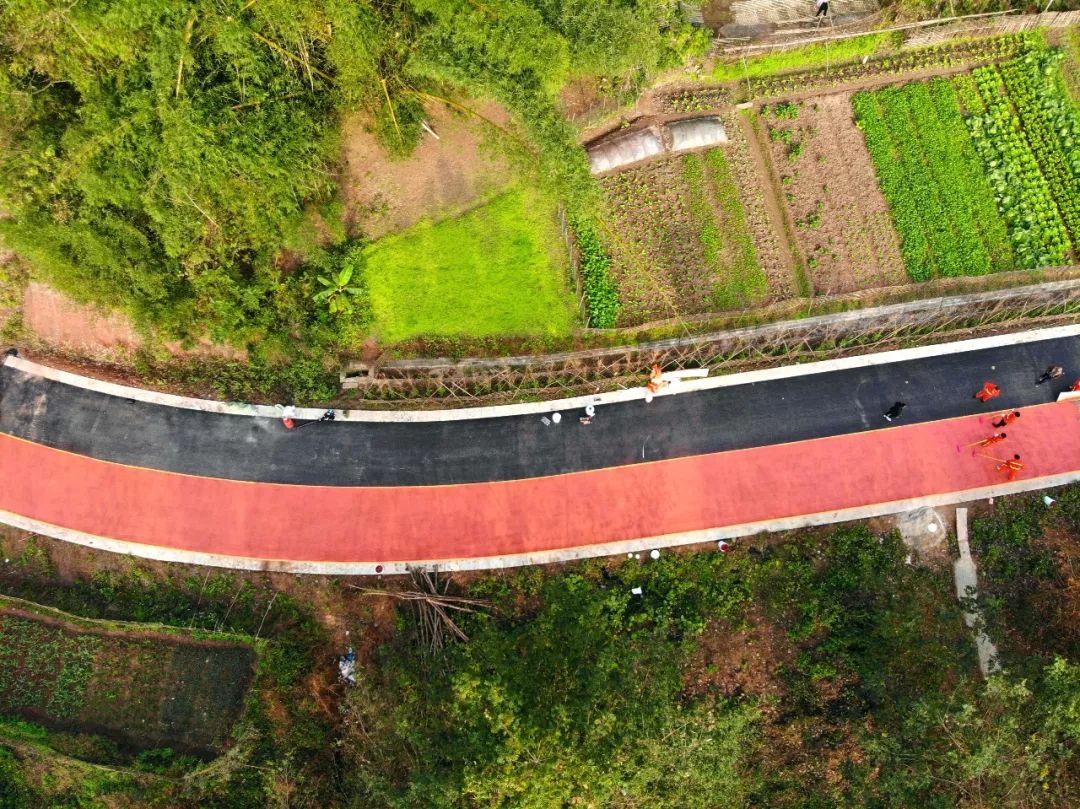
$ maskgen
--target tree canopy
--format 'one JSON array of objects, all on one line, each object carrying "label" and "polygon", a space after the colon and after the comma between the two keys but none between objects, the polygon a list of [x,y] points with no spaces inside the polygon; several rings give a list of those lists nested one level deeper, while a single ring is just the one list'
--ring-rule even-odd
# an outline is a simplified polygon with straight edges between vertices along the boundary
[{"label": "tree canopy", "polygon": [[392,0],[380,3],[344,0],[93,0],[72,4],[50,0],[9,0],[0,11],[0,208],[11,216],[0,221],[0,233],[41,275],[70,294],[119,306],[170,335],[196,337],[203,334],[257,348],[266,339],[281,344],[320,325],[310,301],[313,272],[285,272],[279,259],[282,248],[300,245],[305,259],[320,247],[303,234],[304,214],[333,204],[339,123],[343,114],[363,110],[390,151],[406,155],[418,140],[424,105],[467,96],[494,97],[510,110],[544,178],[573,206],[588,207],[592,190],[585,159],[557,105],[557,93],[570,75],[648,73],[673,60],[685,44],[685,29],[671,0],[592,2],[581,0]]}]

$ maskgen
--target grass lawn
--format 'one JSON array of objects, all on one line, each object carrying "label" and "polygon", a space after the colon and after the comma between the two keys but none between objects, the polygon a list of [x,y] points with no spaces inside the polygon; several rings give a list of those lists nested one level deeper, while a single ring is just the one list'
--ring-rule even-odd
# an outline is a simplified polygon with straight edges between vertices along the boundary
[{"label": "grass lawn", "polygon": [[551,201],[522,189],[504,194],[462,216],[435,223],[426,221],[375,242],[366,252],[366,277],[374,318],[374,331],[381,341],[392,343],[419,336],[566,335],[574,328],[576,317],[574,304],[559,257],[563,249]]}]

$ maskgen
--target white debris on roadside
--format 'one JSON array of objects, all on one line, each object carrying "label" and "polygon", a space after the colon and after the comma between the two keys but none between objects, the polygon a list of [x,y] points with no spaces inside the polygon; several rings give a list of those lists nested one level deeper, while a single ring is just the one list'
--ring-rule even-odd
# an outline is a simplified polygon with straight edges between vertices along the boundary
[{"label": "white debris on roadside", "polygon": [[356,676],[356,658],[354,650],[350,645],[346,654],[338,659],[339,677],[341,681],[353,686],[357,685]]}]

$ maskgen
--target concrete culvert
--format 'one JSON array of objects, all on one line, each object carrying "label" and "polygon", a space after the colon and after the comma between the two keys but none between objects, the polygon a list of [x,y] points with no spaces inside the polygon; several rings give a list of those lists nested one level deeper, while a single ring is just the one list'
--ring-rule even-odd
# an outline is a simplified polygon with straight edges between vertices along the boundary
[{"label": "concrete culvert", "polygon": [[638,162],[662,153],[664,149],[664,145],[658,132],[654,126],[613,137],[588,147],[588,154],[592,173],[597,174]]},{"label": "concrete culvert", "polygon": [[728,141],[725,128],[719,117],[713,116],[671,122],[667,127],[671,141],[671,152],[678,152],[708,147]]}]

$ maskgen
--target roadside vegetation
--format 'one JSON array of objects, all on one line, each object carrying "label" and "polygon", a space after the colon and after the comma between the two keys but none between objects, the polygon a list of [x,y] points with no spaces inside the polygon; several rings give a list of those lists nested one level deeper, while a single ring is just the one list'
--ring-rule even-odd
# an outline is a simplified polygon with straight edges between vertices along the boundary
[{"label": "roadside vegetation", "polygon": [[[199,3],[54,5],[18,0],[0,11],[0,152],[7,156],[0,182],[0,238],[19,254],[5,334],[27,349],[51,350],[16,304],[26,280],[43,281],[76,299],[121,309],[149,336],[132,351],[100,356],[72,349],[70,359],[113,360],[152,383],[203,395],[263,401],[332,401],[341,364],[358,358],[519,354],[632,342],[648,328],[701,330],[729,315],[749,324],[790,315],[803,300],[806,312],[850,307],[873,298],[915,299],[923,282],[1074,264],[1080,219],[1075,31],[1026,31],[908,48],[894,31],[719,62],[707,84],[670,72],[671,88],[641,95],[667,68],[680,67],[707,44],[672,0],[604,4],[539,0],[362,3],[310,0],[295,8],[260,2],[233,11]],[[587,120],[613,133],[650,122],[653,113],[719,115],[729,139],[717,148],[652,160],[594,179],[581,144]],[[989,278],[964,289],[990,289],[1000,282]],[[554,212],[567,223],[567,251]]]},{"label": "roadside vegetation", "polygon": [[[0,146],[5,162],[0,187],[0,228],[5,244],[28,259],[33,274],[76,298],[122,309],[142,327],[191,344],[205,337],[245,349],[250,359],[278,369],[296,360],[333,361],[336,352],[360,347],[366,326],[319,298],[319,276],[338,275],[340,259],[365,235],[346,226],[336,184],[343,116],[360,113],[388,154],[405,159],[419,143],[427,109],[443,106],[488,126],[526,184],[538,186],[585,222],[594,217],[598,194],[573,130],[558,109],[558,92],[570,78],[589,74],[636,87],[702,44],[685,23],[677,4],[664,0],[595,4],[564,0],[540,3],[403,0],[378,4],[311,0],[297,4],[251,3],[229,9],[211,2],[45,3],[16,0],[0,10]],[[509,123],[499,123],[475,111],[481,100],[492,100],[509,112]]]},{"label": "roadside vegetation", "polygon": [[[562,567],[452,578],[448,597],[467,597],[474,612],[451,612],[463,641],[435,617],[442,646],[433,646],[424,604],[399,599],[416,584],[399,580],[342,581],[127,565],[107,573],[98,566],[114,559],[44,540],[5,540],[4,589],[80,613],[260,635],[263,662],[228,753],[205,765],[156,752],[94,770],[92,748],[27,721],[0,720],[0,787],[10,807],[54,805],[78,792],[83,807],[105,806],[122,797],[133,806],[417,807],[595,805],[830,807],[1055,807],[1075,804],[1080,786],[1077,758],[1080,676],[1071,567],[1080,524],[1080,487],[1054,492],[1058,505],[1048,510],[1038,495],[1001,499],[973,516],[972,533],[989,632],[1002,651],[1005,672],[981,681],[971,635],[964,624],[947,564],[912,564],[900,536],[859,524],[739,541],[728,555],[714,550],[663,553],[659,560],[608,558]],[[358,652],[357,686],[336,683],[335,659],[351,644]],[[63,553],[64,581],[56,573],[49,548]]]}]

